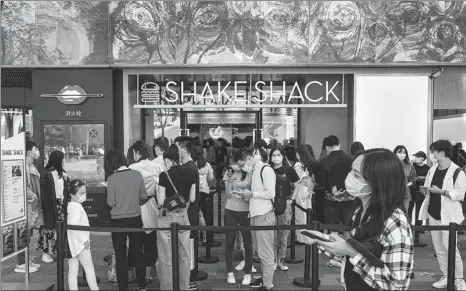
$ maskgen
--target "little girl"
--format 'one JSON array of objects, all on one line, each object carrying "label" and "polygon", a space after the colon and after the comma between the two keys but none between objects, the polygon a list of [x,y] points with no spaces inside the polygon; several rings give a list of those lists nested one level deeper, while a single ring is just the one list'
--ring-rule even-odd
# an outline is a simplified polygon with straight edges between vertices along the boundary
[{"label": "little girl", "polygon": [[[68,259],[69,269],[68,280],[69,290],[78,290],[78,282],[77,278],[79,269],[79,262],[85,271],[87,280],[90,290],[99,290],[96,279],[95,272],[90,249],[90,235],[89,231],[67,230],[67,235],[71,258]],[[89,222],[87,214],[81,204],[86,201],[87,196],[85,184],[79,180],[74,180],[69,183],[69,191],[71,199],[67,207],[68,216],[67,221],[67,225],[89,226]]]}]

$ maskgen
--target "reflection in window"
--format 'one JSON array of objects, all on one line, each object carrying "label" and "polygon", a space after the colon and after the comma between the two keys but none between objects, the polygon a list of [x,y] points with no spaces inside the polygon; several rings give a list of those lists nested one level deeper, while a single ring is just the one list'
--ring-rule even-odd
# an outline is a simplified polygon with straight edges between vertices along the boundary
[{"label": "reflection in window", "polygon": [[50,153],[56,150],[62,151],[65,155],[65,169],[70,179],[79,179],[84,181],[88,187],[100,187],[105,178],[104,169],[105,143],[105,129],[104,124],[49,124],[44,126],[44,165],[47,164]]},{"label": "reflection in window", "polygon": [[154,139],[159,138],[157,137],[163,136],[167,138],[171,142],[180,135],[180,116],[179,109],[153,109],[154,119]]},{"label": "reflection in window", "polygon": [[23,114],[23,110],[19,108],[1,108],[1,139],[2,141],[6,139],[10,138],[24,131]]}]

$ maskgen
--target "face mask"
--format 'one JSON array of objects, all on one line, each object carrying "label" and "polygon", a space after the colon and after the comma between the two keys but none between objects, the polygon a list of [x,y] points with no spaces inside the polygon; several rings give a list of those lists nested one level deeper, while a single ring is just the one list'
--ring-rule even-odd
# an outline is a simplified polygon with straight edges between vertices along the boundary
[{"label": "face mask", "polygon": [[363,192],[364,187],[369,185],[367,184],[362,182],[353,175],[355,174],[349,173],[346,179],[345,178],[345,183],[346,191],[352,196],[356,198],[362,198],[367,196],[371,194],[371,192]]},{"label": "face mask", "polygon": [[255,156],[254,154],[254,158],[259,160],[262,161],[262,156],[260,154],[256,154]]},{"label": "face mask", "polygon": [[236,172],[237,172],[241,171],[241,167],[236,164],[232,165],[231,164],[231,169]]},{"label": "face mask", "polygon": [[402,161],[404,161],[405,157],[406,159],[406,154],[401,153],[397,153],[397,157]]},{"label": "face mask", "polygon": [[275,156],[277,157],[272,157],[272,162],[277,165],[282,164],[283,160],[283,157],[281,156]]},{"label": "face mask", "polygon": [[432,163],[437,163],[438,161],[439,160],[435,159],[434,154],[431,153],[430,155],[430,159]]},{"label": "face mask", "polygon": [[252,166],[250,166],[246,164],[242,167],[242,170],[247,173],[251,172],[252,170]]},{"label": "face mask", "polygon": [[86,201],[87,199],[87,195],[85,194],[86,195],[77,196],[77,201],[80,203],[82,203]]}]

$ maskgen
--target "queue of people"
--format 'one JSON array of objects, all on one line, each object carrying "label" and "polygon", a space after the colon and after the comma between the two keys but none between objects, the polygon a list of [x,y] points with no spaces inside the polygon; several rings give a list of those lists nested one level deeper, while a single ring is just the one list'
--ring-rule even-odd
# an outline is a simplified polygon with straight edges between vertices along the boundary
[{"label": "queue of people", "polygon": [[[157,158],[150,160],[151,146],[142,141],[135,142],[128,152],[133,162],[129,163],[127,157],[119,150],[110,150],[105,157],[105,168],[109,175],[106,183],[112,226],[141,228],[168,227],[174,222],[184,225],[204,225],[205,197],[215,186],[215,177],[221,177],[227,198],[224,214],[224,226],[260,226],[291,225],[292,204],[316,210],[316,219],[326,224],[342,224],[349,227],[349,233],[331,233],[328,242],[309,238],[296,230],[297,244],[319,244],[319,248],[330,257],[328,265],[342,268],[342,283],[346,290],[408,290],[413,272],[413,237],[410,221],[415,202],[421,203],[419,218],[428,221],[430,225],[447,225],[451,222],[461,223],[464,218],[461,204],[466,190],[466,174],[451,160],[458,156],[452,144],[446,140],[435,141],[430,147],[430,160],[435,164],[430,168],[425,163],[428,155],[418,151],[411,162],[406,147],[399,145],[392,151],[384,149],[365,149],[361,143],[353,143],[350,155],[341,150],[338,138],[332,135],[324,138],[320,158],[316,159],[311,145],[287,146],[257,142],[254,147],[229,148],[223,140],[218,149],[212,141],[205,142],[203,147],[193,137],[179,136],[171,146],[165,137],[157,138],[152,149]],[[63,153],[57,150],[51,153],[42,176],[32,164],[39,156],[37,144],[27,143],[28,202],[29,228],[40,227],[37,248],[43,253],[42,260],[46,264],[53,261],[51,255],[56,254],[56,227],[58,220],[74,225],[90,226],[82,204],[86,198],[85,182],[70,179],[66,174]],[[275,271],[289,270],[284,261],[290,231],[263,230],[238,232],[228,230],[226,234],[225,258],[227,270],[226,281],[230,284],[236,284],[235,270],[244,272],[241,284],[264,290],[272,290]],[[135,267],[137,290],[146,290],[147,282],[151,281],[150,271],[155,265],[162,290],[172,290],[171,231],[147,231],[143,232],[113,232],[112,239],[116,262],[116,274],[119,290],[128,290],[128,267]],[[92,261],[89,232],[67,230],[69,265],[69,288],[77,291],[77,277],[79,262],[83,266],[91,290],[98,290]],[[180,231],[178,235],[179,243],[179,282],[181,290],[194,290],[196,278],[192,264],[192,242],[198,232]],[[433,288],[446,288],[448,237],[448,231],[432,231],[432,241],[443,278],[433,284]],[[348,236],[362,243],[383,261],[383,267],[376,266],[346,242]],[[455,266],[455,283],[457,290],[466,290],[461,255],[457,248]],[[236,244],[243,250],[243,261],[234,268],[234,250]],[[253,280],[255,251],[261,263],[261,277]],[[296,210],[297,225],[306,223],[305,213]],[[25,270],[24,257],[18,256],[17,273]],[[29,261],[29,271],[36,272],[41,266]]]}]

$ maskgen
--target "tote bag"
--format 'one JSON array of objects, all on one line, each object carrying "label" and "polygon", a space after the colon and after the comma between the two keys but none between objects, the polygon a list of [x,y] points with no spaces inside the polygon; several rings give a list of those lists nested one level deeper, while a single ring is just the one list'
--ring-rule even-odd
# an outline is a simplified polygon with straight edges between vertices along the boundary
[{"label": "tote bag", "polygon": [[[156,200],[155,197],[151,197],[145,204],[141,206],[141,216],[144,228],[156,228],[157,226],[157,220],[159,213]],[[147,235],[153,231],[151,229],[150,231],[146,231]]]}]

